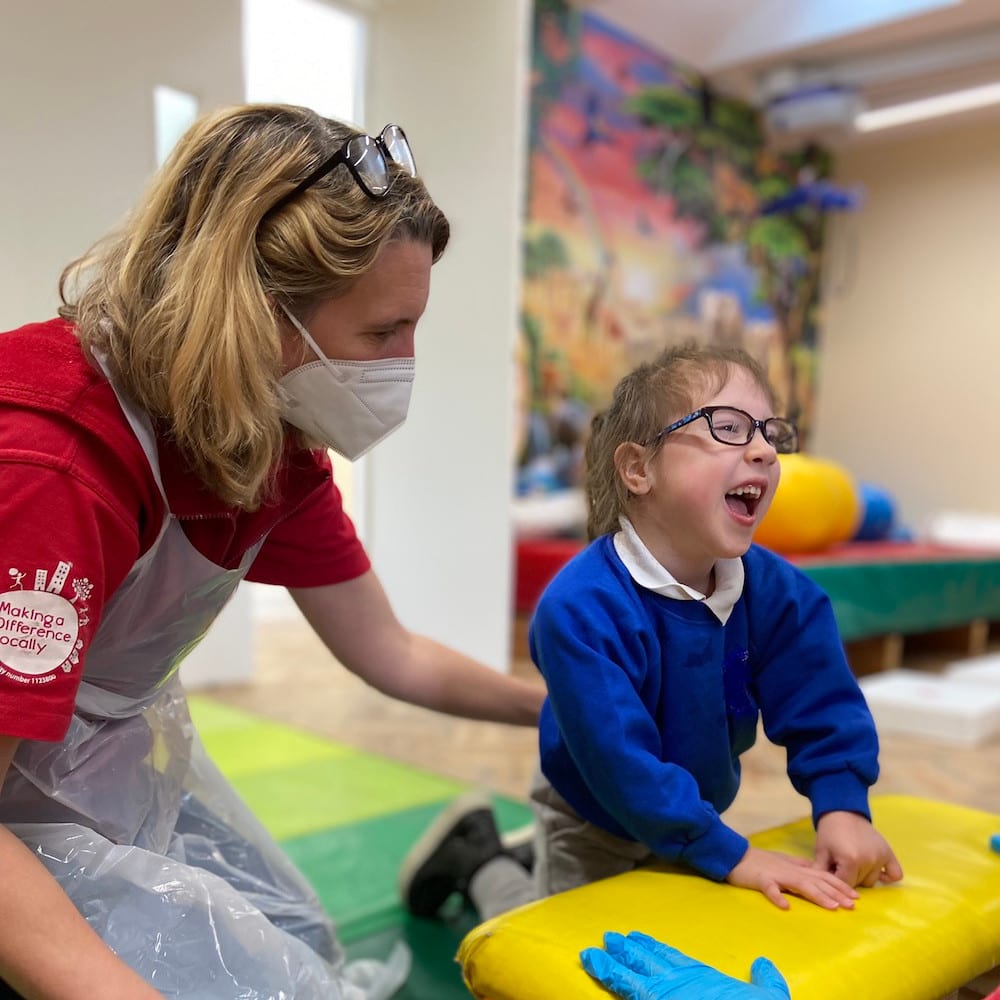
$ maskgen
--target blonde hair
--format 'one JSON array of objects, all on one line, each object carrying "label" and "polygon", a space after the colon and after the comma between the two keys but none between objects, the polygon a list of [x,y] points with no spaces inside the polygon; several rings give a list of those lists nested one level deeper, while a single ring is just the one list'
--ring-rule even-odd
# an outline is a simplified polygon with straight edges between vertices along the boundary
[{"label": "blonde hair", "polygon": [[585,452],[585,489],[588,513],[587,532],[590,539],[618,530],[620,516],[627,515],[628,492],[616,467],[615,452],[622,443],[634,442],[647,447],[651,456],[663,442],[655,437],[665,426],[696,408],[698,399],[716,395],[729,380],[735,367],[745,369],[765,393],[772,407],[777,407],[776,396],[764,370],[754,358],[741,349],[688,342],[665,350],[655,359],[637,367],[617,384],[609,407],[593,417]]},{"label": "blonde hair", "polygon": [[393,183],[387,196],[376,201],[364,194],[346,168],[338,167],[276,211],[269,211],[311,171],[358,131],[298,106],[245,104],[206,115],[185,133],[124,225],[67,266],[60,279],[61,315],[74,323],[85,350],[103,355],[117,385],[152,418],[159,431],[175,439],[204,485],[229,504],[254,510],[266,496],[285,442],[277,384],[282,369],[281,334],[274,304],[283,303],[301,317],[325,299],[343,295],[370,267],[390,240],[406,237],[430,245],[435,262],[447,246],[449,225],[421,182],[391,163]]}]

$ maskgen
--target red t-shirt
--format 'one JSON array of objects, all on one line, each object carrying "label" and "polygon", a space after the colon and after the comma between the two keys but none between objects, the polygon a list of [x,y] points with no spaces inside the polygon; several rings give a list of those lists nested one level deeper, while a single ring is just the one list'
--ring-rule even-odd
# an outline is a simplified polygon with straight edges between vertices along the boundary
[{"label": "red t-shirt", "polygon": [[[53,320],[0,334],[0,723],[0,734],[43,740],[62,740],[68,727],[87,649],[99,624],[104,604],[121,584],[137,558],[156,540],[165,513],[163,499],[144,453],[105,377],[87,361],[69,323]],[[288,446],[277,473],[277,499],[250,513],[229,507],[204,489],[169,440],[158,441],[161,477],[171,510],[198,551],[225,569],[237,566],[246,550],[268,535],[246,578],[259,582],[299,587],[333,584],[360,577],[371,566],[334,485],[328,454]],[[77,615],[65,614],[67,600]]]}]

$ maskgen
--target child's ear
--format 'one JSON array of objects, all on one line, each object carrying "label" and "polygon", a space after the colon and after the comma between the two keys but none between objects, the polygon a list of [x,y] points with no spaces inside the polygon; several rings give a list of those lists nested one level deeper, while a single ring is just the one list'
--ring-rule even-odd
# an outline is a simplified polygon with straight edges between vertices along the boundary
[{"label": "child's ear", "polygon": [[648,475],[647,448],[635,442],[626,442],[619,445],[614,452],[614,462],[617,473],[630,495],[638,496],[646,494],[652,486]]}]

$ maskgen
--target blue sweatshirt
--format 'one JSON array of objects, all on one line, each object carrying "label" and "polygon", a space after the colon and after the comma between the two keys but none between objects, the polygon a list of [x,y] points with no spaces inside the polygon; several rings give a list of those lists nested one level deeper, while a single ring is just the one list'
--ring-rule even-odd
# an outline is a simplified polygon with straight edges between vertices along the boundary
[{"label": "blue sweatshirt", "polygon": [[740,755],[754,744],[760,716],[769,740],[787,748],[788,774],[795,789],[811,801],[814,822],[827,811],[848,810],[870,818],[867,790],[878,777],[878,741],[872,717],[846,661],[829,600],[817,585],[785,560],[755,545],[744,555],[745,587],[725,626],[700,602],[669,599],[637,585],[615,551],[611,534],[595,541],[561,569],[542,595],[530,627],[530,651],[549,688],[540,723],[541,769],[554,788],[583,818],[616,835],[641,842],[662,858],[681,861],[712,878],[723,880],[748,849],[747,840],[724,824],[719,814],[733,803],[740,781]]}]

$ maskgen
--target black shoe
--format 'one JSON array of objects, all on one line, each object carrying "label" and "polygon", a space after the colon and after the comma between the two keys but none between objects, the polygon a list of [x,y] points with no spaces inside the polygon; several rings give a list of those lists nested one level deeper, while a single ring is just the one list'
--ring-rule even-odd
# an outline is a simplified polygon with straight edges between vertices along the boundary
[{"label": "black shoe", "polygon": [[434,917],[454,894],[459,893],[468,901],[469,881],[484,864],[505,853],[496,825],[491,802],[488,796],[480,792],[470,792],[453,801],[437,818],[425,832],[403,860],[399,878],[400,895],[406,908],[417,917]]}]

